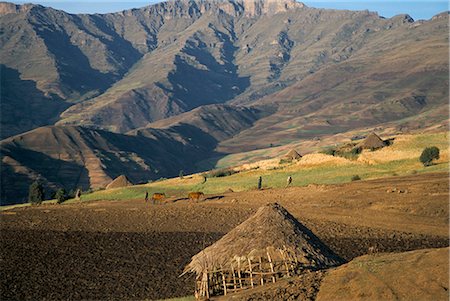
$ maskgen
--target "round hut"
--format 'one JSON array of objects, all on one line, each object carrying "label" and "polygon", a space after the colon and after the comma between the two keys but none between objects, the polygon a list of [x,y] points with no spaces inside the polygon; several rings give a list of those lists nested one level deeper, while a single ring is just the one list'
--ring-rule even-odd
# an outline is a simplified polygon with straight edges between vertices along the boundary
[{"label": "round hut", "polygon": [[195,294],[198,299],[207,298],[214,295],[224,295],[228,293],[263,285],[274,282],[283,277],[299,274],[306,270],[316,270],[336,266],[344,262],[334,253],[307,228],[295,219],[288,211],[278,204],[274,203],[259,208],[255,214],[232,230],[218,241],[192,257],[192,261],[186,266],[183,275],[189,272],[196,273]]},{"label": "round hut", "polygon": [[384,147],[386,145],[384,141],[376,134],[374,133],[369,134],[364,140],[357,145],[357,147],[359,147],[363,149],[376,149]]},{"label": "round hut", "polygon": [[283,159],[291,161],[296,160],[302,159],[300,158],[302,157],[295,149],[291,149],[283,158]]},{"label": "round hut", "polygon": [[109,184],[106,187],[106,189],[120,188],[123,187],[132,186],[132,184],[127,178],[125,175],[121,175],[116,178]]}]

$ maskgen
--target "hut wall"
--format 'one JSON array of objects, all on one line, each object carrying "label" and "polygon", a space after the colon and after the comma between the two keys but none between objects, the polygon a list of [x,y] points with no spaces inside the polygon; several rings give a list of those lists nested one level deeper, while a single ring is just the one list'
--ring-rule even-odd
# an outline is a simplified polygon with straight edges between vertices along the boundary
[{"label": "hut wall", "polygon": [[198,275],[196,283],[196,293],[197,299],[205,299],[211,296],[224,295],[246,289],[250,289],[259,286],[275,282],[280,278],[293,276],[301,267],[297,260],[282,250],[278,250],[280,253],[277,260],[273,260],[269,253],[265,256],[260,256],[252,258],[240,258],[233,261],[226,265],[210,271],[205,271],[203,275]]}]

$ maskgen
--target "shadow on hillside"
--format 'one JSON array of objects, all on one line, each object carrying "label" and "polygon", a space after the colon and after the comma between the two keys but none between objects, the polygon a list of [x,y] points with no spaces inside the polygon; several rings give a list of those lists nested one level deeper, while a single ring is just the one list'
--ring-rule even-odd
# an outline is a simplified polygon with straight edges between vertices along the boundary
[{"label": "shadow on hillside", "polygon": [[75,163],[52,158],[42,153],[17,147],[18,148],[3,148],[1,153],[2,157],[8,156],[19,162],[22,166],[26,166],[29,170],[21,173],[15,172],[14,167],[3,163],[1,165],[1,205],[5,205],[21,203],[27,201],[29,185],[37,179],[43,184],[46,198],[50,198],[51,194],[61,187],[65,188],[66,191],[74,190],[78,188],[85,190],[89,189],[90,185],[90,180],[88,172],[86,168]]},{"label": "shadow on hillside", "polygon": [[82,95],[90,91],[104,91],[114,83],[118,79],[118,75],[116,75],[111,72],[105,73],[93,68],[87,56],[76,46],[72,43],[71,38],[66,32],[49,27],[41,27],[35,31],[44,41],[49,51],[56,60],[56,64],[58,69],[62,84],[68,86],[76,94],[78,93]]},{"label": "shadow on hillside", "polygon": [[[186,43],[182,51],[190,57],[176,55],[175,60],[175,70],[169,74],[168,78],[172,88],[163,87],[160,83],[160,87],[173,93],[176,99],[180,99],[190,109],[197,107],[201,105],[216,103],[223,103],[234,98],[250,86],[250,77],[240,77],[237,71],[237,66],[233,64],[235,53],[237,49],[232,43],[228,35],[220,32],[216,36],[223,44],[221,55],[222,62],[218,62],[215,57],[211,55],[210,50],[205,42],[196,37],[190,39]],[[196,58],[193,61],[192,57]]]},{"label": "shadow on hillside", "polygon": [[[126,145],[118,141],[112,143],[117,147],[124,151],[133,151],[141,155],[146,164],[152,164],[160,167],[166,172],[153,175],[155,180],[161,177],[177,177],[181,170],[186,174],[206,171],[215,168],[217,161],[228,154],[215,152],[214,150],[220,142],[211,135],[200,129],[191,125],[182,123],[167,130],[149,128],[143,129],[137,132],[135,141],[128,138]],[[214,157],[200,167],[195,164],[206,159]],[[156,163],[154,158],[160,158]]]},{"label": "shadow on hillside", "polygon": [[37,89],[36,82],[29,80],[21,80],[19,71],[0,64],[1,74],[0,78],[1,84],[0,94],[1,99],[0,106],[0,140],[41,126],[51,124],[58,118],[59,114],[70,106],[56,95],[46,96],[41,90]]}]

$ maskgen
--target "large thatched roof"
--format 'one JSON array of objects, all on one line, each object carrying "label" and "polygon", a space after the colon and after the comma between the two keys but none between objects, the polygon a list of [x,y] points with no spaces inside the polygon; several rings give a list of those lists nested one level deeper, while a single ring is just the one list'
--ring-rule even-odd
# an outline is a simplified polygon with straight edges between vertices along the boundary
[{"label": "large thatched roof", "polygon": [[127,178],[125,175],[120,175],[109,184],[106,187],[106,189],[120,188],[123,187],[131,186],[132,184]]},{"label": "large thatched roof", "polygon": [[286,159],[293,160],[297,160],[301,158],[302,157],[295,149],[291,149],[284,157]]},{"label": "large thatched roof", "polygon": [[261,207],[255,214],[232,230],[218,241],[205,249],[193,257],[191,263],[186,266],[185,272],[196,272],[198,275],[206,270],[211,270],[225,266],[237,259],[246,261],[247,259],[254,260],[260,256],[266,256],[269,251],[272,259],[276,261],[284,254],[278,250],[283,250],[301,264],[304,269],[319,269],[337,265],[341,263],[341,259],[327,247],[308,229],[294,218],[288,211],[278,204],[274,203]]},{"label": "large thatched roof", "polygon": [[372,133],[363,140],[365,141],[360,142],[357,146],[365,149],[378,148],[384,147],[385,145],[384,141],[377,135],[374,133]]}]

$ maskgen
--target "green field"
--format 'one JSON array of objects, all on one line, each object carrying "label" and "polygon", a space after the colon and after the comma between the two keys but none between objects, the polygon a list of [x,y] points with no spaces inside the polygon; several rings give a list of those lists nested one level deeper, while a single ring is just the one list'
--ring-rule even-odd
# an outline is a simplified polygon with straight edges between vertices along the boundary
[{"label": "green field", "polygon": [[[185,197],[189,191],[201,191],[207,194],[220,194],[231,188],[235,192],[256,189],[259,176],[263,177],[263,188],[280,188],[285,186],[287,177],[292,176],[294,186],[304,186],[312,183],[319,184],[336,184],[350,182],[353,175],[358,175],[362,180],[429,172],[443,172],[449,170],[448,157],[448,133],[440,133],[438,134],[428,134],[409,136],[396,142],[391,146],[369,154],[375,157],[384,157],[392,155],[393,160],[374,164],[369,164],[353,161],[340,165],[326,164],[305,167],[293,164],[281,165],[277,170],[262,170],[258,169],[242,172],[224,177],[210,178],[204,183],[199,175],[187,176],[183,179],[174,178],[148,184],[110,190],[102,190],[81,196],[82,201],[101,200],[143,199],[146,191],[150,194],[157,192],[163,192],[170,197]],[[441,159],[432,166],[424,167],[418,160],[421,151],[424,147],[433,145],[439,147],[441,151]],[[396,156],[408,157],[396,160]]]}]

